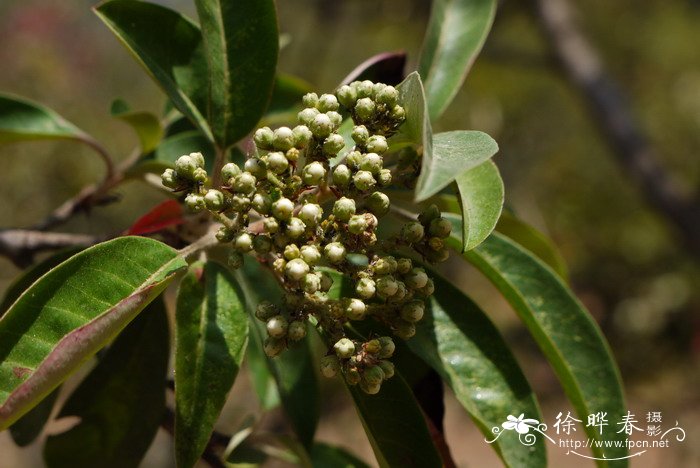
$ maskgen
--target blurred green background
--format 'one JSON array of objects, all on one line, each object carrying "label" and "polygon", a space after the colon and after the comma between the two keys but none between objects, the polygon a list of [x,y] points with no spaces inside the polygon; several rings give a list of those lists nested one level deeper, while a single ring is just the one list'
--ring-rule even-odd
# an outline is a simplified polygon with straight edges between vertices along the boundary
[{"label": "blurred green background", "polygon": [[[495,158],[506,184],[506,203],[514,212],[553,238],[569,266],[574,289],[601,325],[620,364],[632,409],[642,413],[659,410],[685,427],[689,437],[672,452],[662,452],[657,462],[689,467],[700,460],[700,373],[700,272],[696,258],[683,249],[674,227],[645,204],[643,196],[613,159],[608,146],[587,113],[585,99],[567,83],[549,57],[548,48],[526,2],[502,1],[492,32],[465,85],[445,116],[435,124],[436,130],[476,129],[488,132],[502,148]],[[110,102],[120,96],[135,108],[160,113],[166,98],[90,11],[93,1],[3,0],[0,4],[0,90],[27,97],[50,106],[104,143],[117,156],[124,158],[138,141],[127,126],[109,116]],[[663,158],[660,162],[687,187],[700,187],[700,2],[696,0],[617,0],[574,1],[583,29],[600,52],[611,75],[623,89],[638,120]],[[320,91],[331,91],[343,77],[365,58],[383,51],[405,50],[409,55],[409,70],[415,66],[431,3],[423,0],[299,0],[278,2],[281,30],[289,41],[281,52],[279,70],[302,77]],[[101,161],[87,148],[70,143],[29,143],[0,147],[3,169],[0,178],[0,228],[32,226],[62,201],[103,176]],[[466,270],[460,277],[464,287],[491,313],[518,353],[546,409],[560,406],[561,390],[514,315],[476,275]],[[133,182],[118,188],[123,201],[78,217],[62,229],[74,232],[106,233],[120,231],[163,196],[143,183]],[[6,259],[0,259],[0,291],[20,272]],[[195,16],[191,1],[158,1]],[[635,466],[657,466],[652,456]],[[460,441],[448,438],[453,447]]]}]

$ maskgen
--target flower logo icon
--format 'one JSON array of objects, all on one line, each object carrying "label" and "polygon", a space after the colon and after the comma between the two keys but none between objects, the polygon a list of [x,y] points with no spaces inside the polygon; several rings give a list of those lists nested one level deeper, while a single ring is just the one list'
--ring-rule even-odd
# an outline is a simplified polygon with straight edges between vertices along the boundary
[{"label": "flower logo icon", "polygon": [[512,415],[507,415],[507,421],[502,423],[503,429],[508,430],[514,430],[520,434],[527,434],[531,427],[537,427],[539,421],[535,419],[528,418],[524,418],[524,413],[516,417]]}]

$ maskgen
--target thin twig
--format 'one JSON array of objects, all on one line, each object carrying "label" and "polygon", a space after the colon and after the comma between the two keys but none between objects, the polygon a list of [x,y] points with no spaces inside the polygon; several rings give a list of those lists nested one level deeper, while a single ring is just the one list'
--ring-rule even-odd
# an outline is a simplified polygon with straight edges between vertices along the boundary
[{"label": "thin twig", "polygon": [[113,159],[107,150],[95,139],[91,136],[86,134],[80,138],[80,142],[81,141],[90,147],[94,150],[100,155],[104,162],[106,167],[106,173],[105,180],[113,178],[116,170]]},{"label": "thin twig", "polygon": [[4,256],[11,260],[16,266],[23,268],[29,265],[33,262],[33,257],[36,253],[47,250],[54,250],[67,247],[82,246],[90,246],[105,239],[103,237],[79,234],[57,233],[18,229],[8,229],[0,231],[0,255]]},{"label": "thin twig", "polygon": [[599,54],[579,28],[573,18],[571,4],[566,0],[533,0],[540,26],[547,37],[560,66],[573,86],[585,96],[591,115],[608,141],[618,162],[640,188],[648,203],[675,225],[690,249],[696,256],[700,257],[700,197],[696,194],[690,195],[679,189],[680,185],[660,164],[658,151],[653,147],[644,131],[638,125],[621,90],[605,70]]}]

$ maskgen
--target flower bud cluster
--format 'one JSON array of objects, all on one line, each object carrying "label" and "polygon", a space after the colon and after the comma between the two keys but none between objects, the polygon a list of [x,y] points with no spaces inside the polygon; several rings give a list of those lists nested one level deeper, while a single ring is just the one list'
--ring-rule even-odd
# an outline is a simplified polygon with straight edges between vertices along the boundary
[{"label": "flower bud cluster", "polygon": [[[392,338],[385,336],[362,342],[349,338],[345,324],[372,317],[399,338],[408,339],[416,333],[416,324],[425,314],[426,301],[435,288],[426,272],[407,257],[419,255],[426,261],[434,263],[448,258],[443,242],[450,232],[450,226],[436,207],[430,207],[414,222],[407,223],[396,236],[385,239],[377,237],[378,220],[390,211],[390,199],[382,189],[392,184],[392,169],[385,166],[385,157],[389,152],[388,140],[405,120],[405,112],[399,101],[399,93],[393,86],[363,81],[340,87],[335,94],[306,94],[303,99],[304,108],[298,115],[299,124],[295,127],[261,128],[252,135],[256,150],[241,166],[229,162],[220,169],[221,187],[209,188],[202,154],[195,153],[179,158],[174,168],[163,172],[163,184],[176,191],[186,191],[185,205],[193,211],[208,210],[222,225],[216,235],[220,242],[230,245],[229,267],[240,268],[246,256],[252,255],[272,270],[285,292],[282,304],[261,301],[254,314],[265,326],[267,337],[264,344],[264,352],[271,358],[306,337],[308,321],[312,323],[330,340],[329,353],[322,361],[321,370],[324,376],[342,375],[350,385],[359,385],[366,393],[376,393],[384,380],[394,375],[393,365],[388,361],[394,350]],[[329,297],[334,270],[352,281],[352,295],[337,299]],[[345,113],[355,121],[351,136],[354,146],[346,148],[345,138],[338,133]],[[392,256],[403,250],[403,257]]]}]

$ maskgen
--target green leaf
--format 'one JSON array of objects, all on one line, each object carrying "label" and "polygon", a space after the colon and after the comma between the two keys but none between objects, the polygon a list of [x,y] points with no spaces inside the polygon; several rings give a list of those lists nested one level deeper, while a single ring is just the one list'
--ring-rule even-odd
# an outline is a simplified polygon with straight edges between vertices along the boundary
[{"label": "green leaf", "polygon": [[313,91],[312,86],[307,82],[295,76],[287,74],[279,73],[276,77],[269,105],[267,109],[267,113],[276,113],[286,111],[292,108],[301,108],[301,100],[306,93]]},{"label": "green leaf", "polygon": [[[436,292],[430,299],[424,318],[417,325],[417,334],[406,342],[411,351],[429,364],[453,390],[457,399],[467,411],[488,440],[494,439],[492,428],[499,427],[508,415],[524,415],[543,421],[535,396],[508,345],[483,311],[462,292],[440,276],[432,274]],[[523,446],[517,438],[501,437],[492,445],[507,466],[522,467],[535,467],[546,466],[546,455],[543,438],[539,438],[533,447]]]},{"label": "green leaf", "polygon": [[118,118],[131,126],[138,136],[143,154],[148,153],[155,149],[163,136],[164,132],[159,119],[154,115],[148,112],[142,111],[131,111],[123,100],[115,100],[112,105],[111,112],[112,116]]},{"label": "green leaf", "polygon": [[0,143],[12,143],[17,141],[40,140],[84,140],[89,137],[84,132],[49,108],[23,98],[6,94],[0,94]]},{"label": "green leaf", "polygon": [[496,226],[496,230],[514,241],[521,246],[527,249],[545,263],[561,277],[563,281],[568,283],[568,269],[565,262],[558,249],[551,239],[544,234],[515,216],[508,211],[504,210]]},{"label": "green leaf", "polygon": [[70,397],[60,412],[59,417],[77,416],[81,421],[67,431],[48,438],[45,446],[44,457],[48,467],[98,466],[119,468],[126,467],[137,467],[151,444],[161,423],[165,409],[166,376],[170,351],[168,323],[164,303],[160,298],[149,305],[118,337],[95,368]]},{"label": "green leaf", "polygon": [[[283,407],[301,443],[308,449],[312,446],[314,436],[320,414],[320,391],[313,359],[308,340],[302,340],[274,358],[267,358],[269,369],[276,382]],[[263,298],[276,303],[281,303],[281,289],[274,279],[270,271],[265,269],[256,262],[246,262],[243,271],[239,270],[235,275],[245,294],[249,312],[252,318],[257,305]],[[264,324],[254,318],[256,325],[250,334],[256,333],[260,343],[266,335]]]},{"label": "green leaf", "polygon": [[207,138],[213,141],[212,133],[202,113],[206,108],[206,97],[208,88],[206,58],[202,36],[197,25],[181,14],[162,6],[140,1],[126,0],[112,0],[95,7],[94,11],[98,16],[168,96],[174,105],[196,125],[200,128]]},{"label": "green leaf", "polygon": [[412,390],[397,372],[392,378],[384,382],[379,393],[375,395],[367,395],[357,386],[348,386],[362,423],[380,467],[397,467],[401,466],[434,467],[442,466],[442,460],[434,445],[423,414],[413,395]]},{"label": "green leaf", "polygon": [[432,131],[430,121],[428,115],[423,86],[420,76],[417,72],[413,72],[402,82],[397,87],[399,94],[399,102],[403,105],[406,115],[406,119],[404,123],[400,128],[398,133],[391,138],[392,147],[400,147],[409,144],[414,144],[419,145],[419,149],[423,155],[423,168],[429,167],[429,163],[432,159]]},{"label": "green leaf", "polygon": [[480,165],[456,177],[456,184],[458,188],[463,219],[462,244],[464,251],[470,250],[483,242],[494,229],[502,212],[504,200],[504,186],[497,167],[492,161],[486,161]]},{"label": "green leaf", "polygon": [[212,170],[213,163],[215,156],[215,150],[213,144],[209,141],[200,132],[196,131],[188,131],[165,138],[155,151],[155,159],[165,163],[170,167],[174,167],[175,162],[180,156],[196,152],[200,152],[204,155],[206,163],[206,167],[208,171]]},{"label": "green leaf", "polygon": [[419,62],[418,69],[424,81],[431,119],[437,119],[447,108],[459,90],[484,43],[494,20],[497,4],[496,0],[434,0],[430,20]]},{"label": "green leaf", "polygon": [[337,447],[324,443],[315,443],[311,451],[312,465],[316,467],[352,468],[370,468],[368,465],[341,447]]},{"label": "green leaf", "polygon": [[[267,358],[264,353],[263,346],[259,333],[255,332],[250,334],[251,341],[248,347],[247,356],[248,367],[252,384],[260,403],[261,409],[265,410],[269,410],[280,405],[280,398],[274,378],[267,363]],[[257,325],[253,322],[253,326]]]},{"label": "green leaf", "polygon": [[[626,412],[620,375],[608,345],[594,320],[554,271],[532,254],[501,234],[493,233],[485,242],[464,254],[465,258],[484,274],[499,290],[514,309],[535,339],[556,373],[579,418],[586,422],[587,415],[605,411],[609,420],[620,420]],[[628,449],[621,447],[593,447],[594,456],[610,458],[625,457]],[[601,440],[601,436],[595,427],[584,427],[589,437],[594,440]],[[625,435],[611,431],[606,434],[605,440],[624,440]],[[626,466],[626,461],[609,461],[609,466]],[[450,241],[455,248],[460,248],[458,238],[453,236]],[[458,228],[460,221],[453,216],[447,215]],[[608,466],[605,462],[600,462],[600,466]]]},{"label": "green leaf", "polygon": [[177,272],[187,265],[175,250],[157,241],[141,237],[123,237],[96,245],[74,256],[43,276],[18,298],[0,321],[0,431],[10,425],[45,397],[83,363],[111,340],[151,301],[161,292]]},{"label": "green leaf", "polygon": [[208,61],[209,83],[208,120],[219,147],[226,148],[235,143],[253,129],[267,109],[274,83],[279,45],[275,6],[273,0],[239,0],[234,2],[222,0],[195,0],[201,26]]},{"label": "green leaf", "polygon": [[246,349],[248,337],[248,318],[241,295],[233,278],[226,268],[214,262],[193,265],[181,283],[177,299],[176,324],[175,387],[176,403],[175,430],[176,458],[180,467],[194,466],[204,451],[228,394],[238,373]]},{"label": "green leaf", "polygon": [[488,160],[498,151],[498,145],[492,138],[483,132],[473,131],[452,131],[436,134],[433,138],[432,157],[429,161],[423,156],[422,168],[416,187],[416,201],[420,202],[437,193],[461,175]]}]

